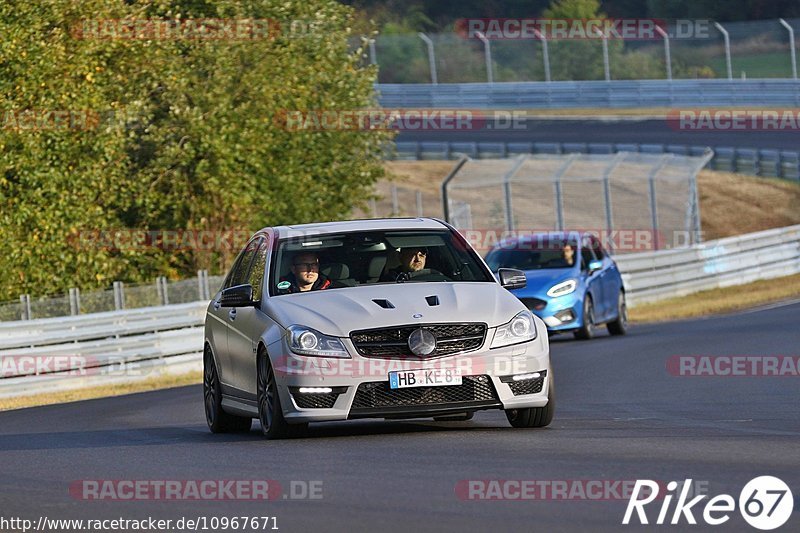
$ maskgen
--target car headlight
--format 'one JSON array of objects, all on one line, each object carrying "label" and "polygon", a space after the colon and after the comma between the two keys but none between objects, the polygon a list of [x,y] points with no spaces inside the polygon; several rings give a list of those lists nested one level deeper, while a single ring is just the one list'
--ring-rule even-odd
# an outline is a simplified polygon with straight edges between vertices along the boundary
[{"label": "car headlight", "polygon": [[530,341],[536,338],[537,334],[534,318],[530,311],[527,310],[520,313],[507,323],[497,327],[491,344],[490,348],[496,348]]},{"label": "car headlight", "polygon": [[559,283],[553,286],[548,290],[546,294],[551,297],[556,297],[566,295],[571,293],[575,291],[577,287],[577,281],[573,279],[569,279],[569,280]]},{"label": "car headlight", "polygon": [[322,357],[351,358],[340,338],[325,335],[308,327],[293,325],[288,328],[289,336],[289,346],[292,352],[301,355]]}]

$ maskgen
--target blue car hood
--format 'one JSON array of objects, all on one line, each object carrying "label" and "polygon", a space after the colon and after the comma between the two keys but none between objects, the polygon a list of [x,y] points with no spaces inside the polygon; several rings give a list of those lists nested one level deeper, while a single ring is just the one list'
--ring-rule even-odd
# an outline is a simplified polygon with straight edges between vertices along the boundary
[{"label": "blue car hood", "polygon": [[526,293],[546,292],[552,286],[568,279],[577,279],[577,273],[571,268],[566,268],[562,269],[551,269],[533,270],[525,271],[525,275],[527,280],[527,285],[524,289],[520,289],[512,292],[521,294]]}]

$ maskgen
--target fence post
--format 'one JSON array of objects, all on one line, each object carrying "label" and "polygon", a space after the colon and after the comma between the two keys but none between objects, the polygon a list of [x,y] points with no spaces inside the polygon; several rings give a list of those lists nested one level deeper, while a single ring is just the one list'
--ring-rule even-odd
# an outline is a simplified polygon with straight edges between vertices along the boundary
[{"label": "fence post", "polygon": [[21,312],[21,320],[32,320],[32,314],[30,301],[30,297],[27,293],[20,296]]},{"label": "fence post", "polygon": [[376,201],[373,197],[369,202],[371,210],[372,216],[374,218],[378,218],[377,203]]},{"label": "fence post", "polygon": [[203,274],[203,270],[199,270],[197,271],[198,293],[198,300],[204,300],[204,291]]},{"label": "fence post", "polygon": [[596,28],[594,28],[596,33],[600,35],[602,40],[602,45],[604,68],[604,73],[605,81],[610,81],[610,68],[608,48],[607,36],[606,32],[602,32]]},{"label": "fence post", "polygon": [[124,288],[123,282],[119,281],[113,281],[113,287],[115,310],[120,310],[125,309]]},{"label": "fence post", "polygon": [[489,84],[493,84],[494,81],[493,76],[493,71],[490,41],[487,39],[483,33],[478,31],[475,34],[482,42],[484,46],[486,68],[487,74],[487,80]]},{"label": "fence post", "polygon": [[[610,176],[614,170],[626,156],[626,152],[618,152],[603,172],[603,184],[605,204],[605,210],[607,231],[611,234],[613,231],[613,212],[611,200],[610,183]],[[608,242],[610,248],[613,254],[613,242],[610,238]]]},{"label": "fence post", "polygon": [[556,220],[557,231],[564,231],[563,200],[561,183],[561,179],[573,162],[579,155],[574,153],[569,155],[568,155],[565,161],[560,168],[558,168],[553,176],[555,187]]},{"label": "fence post", "polygon": [[673,154],[664,154],[653,168],[648,175],[650,201],[651,221],[654,243],[654,250],[660,250],[659,226],[657,208],[657,201],[655,179],[657,175],[669,161],[673,156]]},{"label": "fence post", "polygon": [[431,83],[434,85],[438,84],[438,80],[436,67],[434,46],[432,40],[428,36],[421,32],[417,34],[426,44],[428,52],[429,64],[430,65]]},{"label": "fence post", "polygon": [[671,57],[670,46],[670,42],[668,33],[663,30],[660,26],[656,25],[655,28],[657,32],[661,35],[664,41],[667,78],[670,82],[672,80]]},{"label": "fence post", "polygon": [[377,64],[376,56],[375,39],[369,39],[369,48],[370,62],[373,66]]},{"label": "fence post", "polygon": [[506,230],[513,231],[515,227],[513,215],[512,196],[511,185],[510,180],[524,163],[528,157],[526,154],[522,154],[516,158],[516,161],[512,168],[503,176],[503,181],[505,204]]},{"label": "fence post", "polygon": [[167,284],[167,280],[165,276],[159,276],[156,281],[157,289],[161,305],[169,305],[169,297]]},{"label": "fence post", "polygon": [[202,270],[203,274],[203,284],[205,292],[205,300],[210,300],[210,283],[208,273],[206,269]]},{"label": "fence post", "polygon": [[795,46],[795,40],[794,31],[792,27],[782,18],[778,21],[789,31],[791,63],[793,79],[797,79],[796,53]]},{"label": "fence post", "polygon": [[728,79],[732,81],[732,69],[731,58],[730,41],[728,32],[719,23],[715,22],[714,23],[715,28],[722,33],[724,41],[726,59],[727,75]]},{"label": "fence post", "polygon": [[535,36],[542,42],[545,79],[546,83],[551,81],[551,76],[549,56],[548,43],[547,38],[535,28],[533,30]]},{"label": "fence post", "polygon": [[69,288],[68,292],[70,308],[70,315],[75,316],[80,314],[80,290],[77,288]]},{"label": "fence post", "polygon": [[456,163],[449,173],[444,179],[441,184],[442,199],[443,215],[445,222],[450,222],[450,214],[448,194],[447,187],[449,183],[457,174],[466,162],[469,161],[469,156],[463,155]]},{"label": "fence post", "polygon": [[417,216],[422,217],[423,215],[423,210],[422,193],[419,189],[416,192],[416,202]]}]

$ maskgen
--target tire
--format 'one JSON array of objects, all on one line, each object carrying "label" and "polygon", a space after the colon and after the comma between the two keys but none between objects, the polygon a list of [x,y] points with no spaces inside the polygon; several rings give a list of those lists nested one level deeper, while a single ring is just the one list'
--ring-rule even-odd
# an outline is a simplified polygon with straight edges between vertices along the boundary
[{"label": "tire", "polygon": [[204,401],[206,420],[211,433],[247,432],[251,429],[252,421],[251,417],[242,417],[230,414],[224,411],[221,406],[222,395],[218,373],[211,349],[207,346],[204,352],[204,373],[203,383]]},{"label": "tire", "polygon": [[620,291],[618,298],[618,310],[617,317],[614,321],[607,323],[607,329],[611,335],[625,335],[627,331],[627,323],[628,319],[627,314],[627,309],[624,291]]},{"label": "tire", "polygon": [[548,403],[543,407],[505,410],[506,415],[509,422],[514,428],[539,428],[548,426],[552,421],[554,415],[556,400],[554,382],[552,376],[552,372],[550,370],[548,380],[549,389],[548,392]]},{"label": "tire", "polygon": [[468,421],[474,418],[474,412],[469,412],[460,414],[453,415],[432,417],[434,421],[443,422],[453,422]]},{"label": "tire", "polygon": [[575,338],[582,340],[588,340],[594,337],[593,329],[594,325],[594,315],[593,302],[590,295],[587,294],[583,302],[582,325],[579,329],[575,330],[574,334]]},{"label": "tire", "polygon": [[269,357],[265,350],[260,349],[257,358],[257,391],[259,419],[263,435],[268,439],[274,440],[302,436],[309,424],[288,424],[283,415],[276,381]]}]

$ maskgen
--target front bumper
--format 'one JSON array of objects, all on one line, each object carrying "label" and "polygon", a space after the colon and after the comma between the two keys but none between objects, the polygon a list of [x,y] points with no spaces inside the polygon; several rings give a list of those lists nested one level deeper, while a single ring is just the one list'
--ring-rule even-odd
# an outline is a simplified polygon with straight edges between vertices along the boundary
[{"label": "front bumper", "polygon": [[536,294],[531,296],[514,293],[537,317],[541,318],[550,332],[568,331],[581,328],[583,319],[583,296],[576,291],[570,294],[553,298],[545,295]]},{"label": "front bumper", "polygon": [[[507,409],[545,406],[548,401],[549,344],[542,324],[538,321],[539,334],[534,341],[498,349],[489,350],[490,334],[481,349],[470,353],[423,360],[365,358],[354,354],[351,359],[319,358],[294,355],[284,346],[284,356],[273,361],[284,417],[291,423],[344,420],[358,418],[404,418],[437,416],[486,409]],[[388,375],[392,370],[458,369],[462,376],[462,385],[390,389]],[[514,375],[532,375],[539,372],[539,377],[526,380],[534,383],[513,382],[510,377]],[[351,354],[357,353],[349,339],[343,339]]]}]

